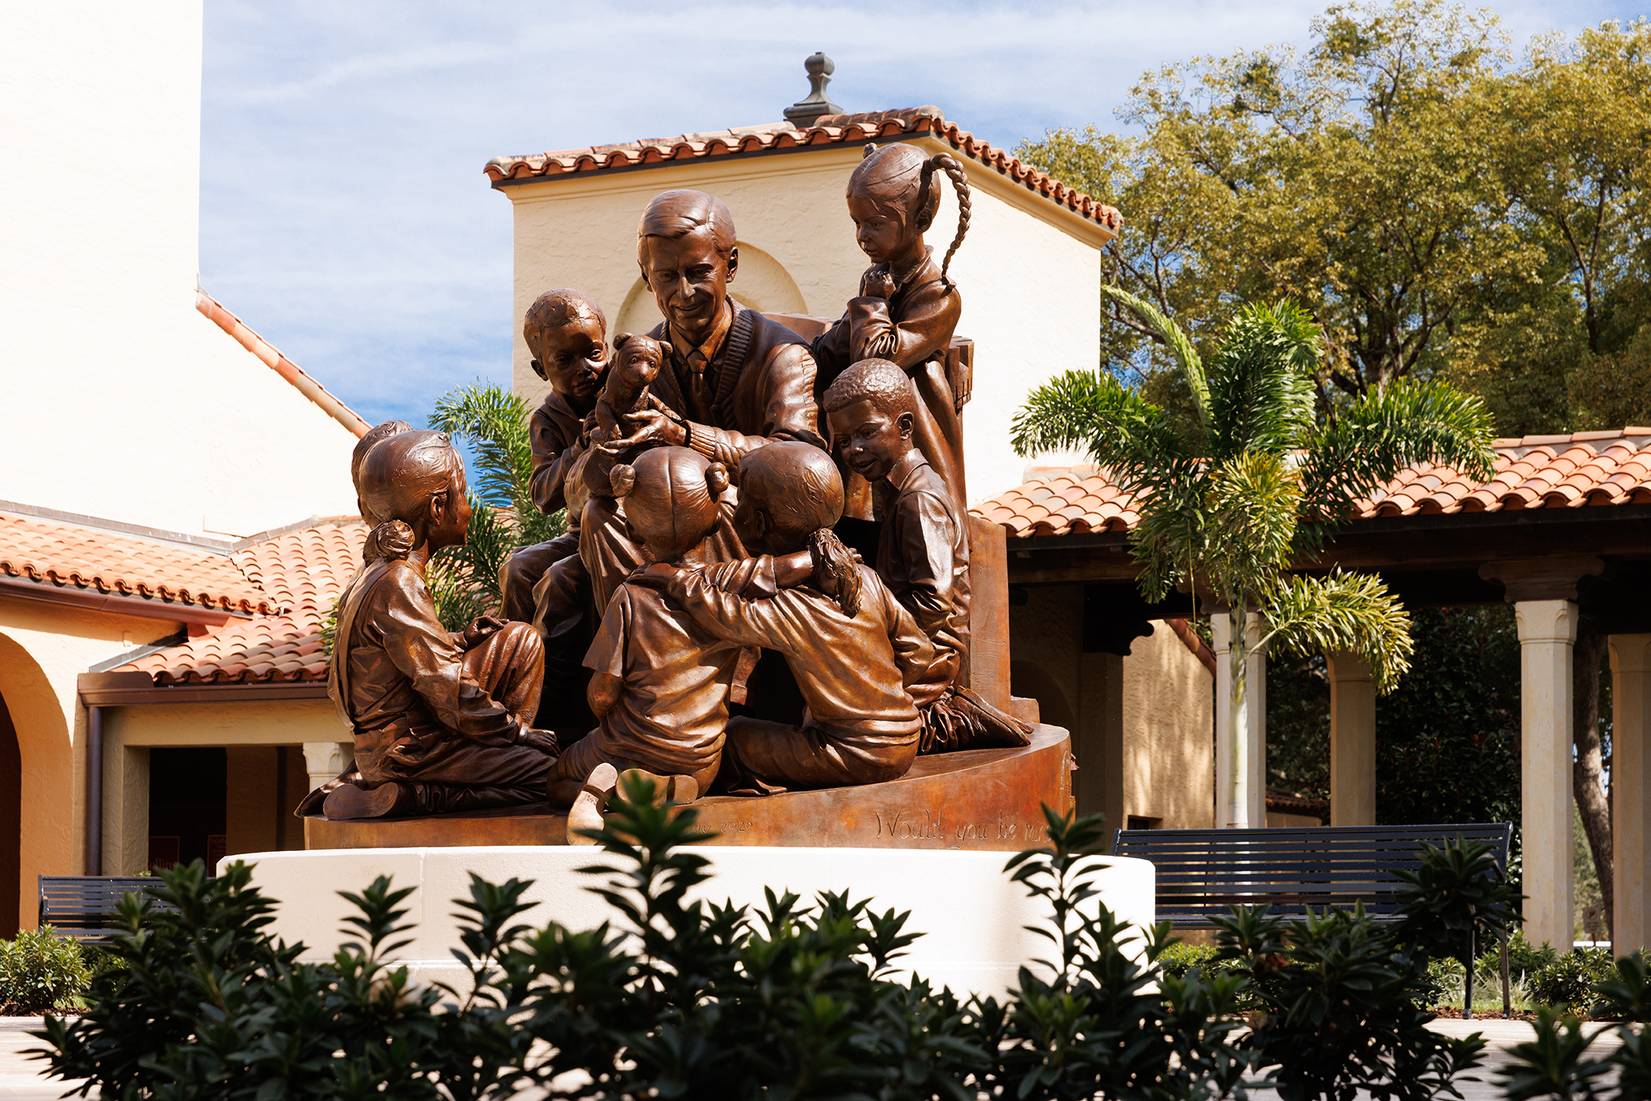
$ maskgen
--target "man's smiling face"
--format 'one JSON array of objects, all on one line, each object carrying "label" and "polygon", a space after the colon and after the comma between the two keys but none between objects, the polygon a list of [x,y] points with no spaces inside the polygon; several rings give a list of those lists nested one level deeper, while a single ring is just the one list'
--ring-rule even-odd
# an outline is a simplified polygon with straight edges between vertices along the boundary
[{"label": "man's smiling face", "polygon": [[644,239],[642,273],[660,311],[675,332],[697,345],[710,337],[726,301],[727,287],[737,269],[737,249],[725,258],[719,252],[711,229],[707,224],[679,237],[650,236]]}]

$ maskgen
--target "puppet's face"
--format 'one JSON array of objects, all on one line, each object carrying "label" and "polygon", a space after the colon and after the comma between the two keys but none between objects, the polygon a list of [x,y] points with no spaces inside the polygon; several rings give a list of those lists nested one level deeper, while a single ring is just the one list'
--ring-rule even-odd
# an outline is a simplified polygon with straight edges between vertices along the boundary
[{"label": "puppet's face", "polygon": [[658,375],[664,361],[664,349],[661,343],[646,336],[621,337],[622,343],[616,351],[615,377],[622,382],[626,390],[634,393],[651,384]]},{"label": "puppet's face", "polygon": [[911,247],[915,238],[920,237],[907,215],[895,204],[882,201],[866,195],[851,193],[848,197],[848,209],[856,227],[856,242],[869,259],[876,263],[886,263]]},{"label": "puppet's face", "polygon": [[892,415],[869,398],[863,398],[828,413],[828,423],[833,443],[845,466],[867,480],[874,482],[885,478],[896,462],[910,449],[913,418],[910,413]]},{"label": "puppet's face", "polygon": [[711,226],[704,225],[678,237],[645,237],[641,255],[643,279],[655,297],[657,306],[674,331],[697,345],[709,339],[726,301],[727,285],[733,278],[737,267],[737,248],[725,257],[718,251]]},{"label": "puppet's face", "polygon": [[595,314],[582,313],[573,316],[561,324],[548,327],[534,334],[529,343],[534,369],[560,394],[580,408],[587,408],[594,400],[607,367],[607,353],[603,323]]}]

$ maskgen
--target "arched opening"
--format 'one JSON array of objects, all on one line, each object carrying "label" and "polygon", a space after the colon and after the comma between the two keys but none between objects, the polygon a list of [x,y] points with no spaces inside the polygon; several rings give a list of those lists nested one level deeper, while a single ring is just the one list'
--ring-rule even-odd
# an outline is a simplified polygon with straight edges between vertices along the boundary
[{"label": "arched opening", "polygon": [[21,755],[14,725],[4,699],[0,696],[0,840],[0,854],[0,938],[9,938],[19,930],[21,880],[20,863],[21,823]]},{"label": "arched opening", "polygon": [[[731,297],[741,305],[763,312],[798,314],[808,313],[804,298],[795,281],[778,260],[761,248],[742,241],[737,243],[739,254],[739,268],[729,288]],[[647,287],[638,278],[629,290],[619,311],[611,321],[610,334],[646,332],[661,322],[661,316]]]},{"label": "arched opening", "polygon": [[[0,818],[0,845],[8,854],[0,857],[0,870],[6,870],[5,884],[0,884],[0,899],[9,902],[9,908],[0,911],[0,929],[11,926],[32,927],[35,920],[35,881],[39,874],[74,874],[82,870],[77,848],[80,838],[74,783],[75,772],[70,732],[64,710],[45,673],[28,651],[12,637],[0,632],[0,694],[9,731],[0,734],[0,747],[9,742],[16,750],[18,784],[15,818]],[[8,822],[18,823],[8,831]]]}]

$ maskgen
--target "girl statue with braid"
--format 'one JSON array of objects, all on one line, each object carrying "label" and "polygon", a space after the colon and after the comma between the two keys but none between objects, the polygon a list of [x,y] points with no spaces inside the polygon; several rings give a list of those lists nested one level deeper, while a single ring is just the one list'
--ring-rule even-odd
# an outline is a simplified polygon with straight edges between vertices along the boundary
[{"label": "girl statue with braid", "polygon": [[[861,277],[860,294],[849,301],[847,311],[812,347],[818,366],[816,390],[819,395],[850,365],[866,358],[893,361],[911,376],[920,404],[913,435],[915,445],[946,485],[960,508],[965,506],[960,416],[942,364],[962,310],[961,294],[948,277],[949,265],[969,227],[971,204],[969,187],[958,160],[943,152],[930,155],[907,143],[867,146],[864,158],[849,178],[847,203],[859,246],[873,263]],[[958,201],[958,228],[942,262],[937,264],[923,237],[935,219],[944,175],[950,181]],[[858,502],[863,494],[851,485],[849,498]]]}]

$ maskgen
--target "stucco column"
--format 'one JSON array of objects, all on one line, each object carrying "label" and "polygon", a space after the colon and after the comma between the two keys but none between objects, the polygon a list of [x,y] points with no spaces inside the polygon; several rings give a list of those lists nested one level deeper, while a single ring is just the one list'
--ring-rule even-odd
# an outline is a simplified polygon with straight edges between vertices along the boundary
[{"label": "stucco column", "polygon": [[303,742],[303,749],[309,786],[312,791],[338,776],[350,761],[354,747],[347,743],[330,742]]},{"label": "stucco column", "polygon": [[1246,667],[1245,734],[1242,747],[1234,744],[1231,716],[1232,676],[1230,657],[1232,646],[1232,622],[1229,613],[1212,614],[1213,649],[1216,657],[1215,700],[1216,824],[1223,828],[1265,827],[1266,757],[1265,657],[1255,649],[1262,631],[1259,615],[1248,615],[1247,634],[1250,649]]},{"label": "stucco column", "polygon": [[1326,655],[1330,686],[1330,760],[1331,822],[1332,826],[1371,825],[1376,821],[1376,695],[1369,665],[1357,654],[1343,652]]},{"label": "stucco column", "polygon": [[1522,836],[1525,902],[1524,930],[1527,937],[1537,944],[1547,942],[1565,951],[1573,938],[1572,909],[1572,660],[1578,613],[1576,602],[1559,598],[1515,601],[1517,630],[1521,645],[1522,779]]},{"label": "stucco column", "polygon": [[1608,641],[1612,684],[1612,753],[1611,784],[1614,890],[1613,921],[1613,954],[1620,957],[1638,948],[1651,947],[1651,838],[1651,634],[1611,635]]}]

